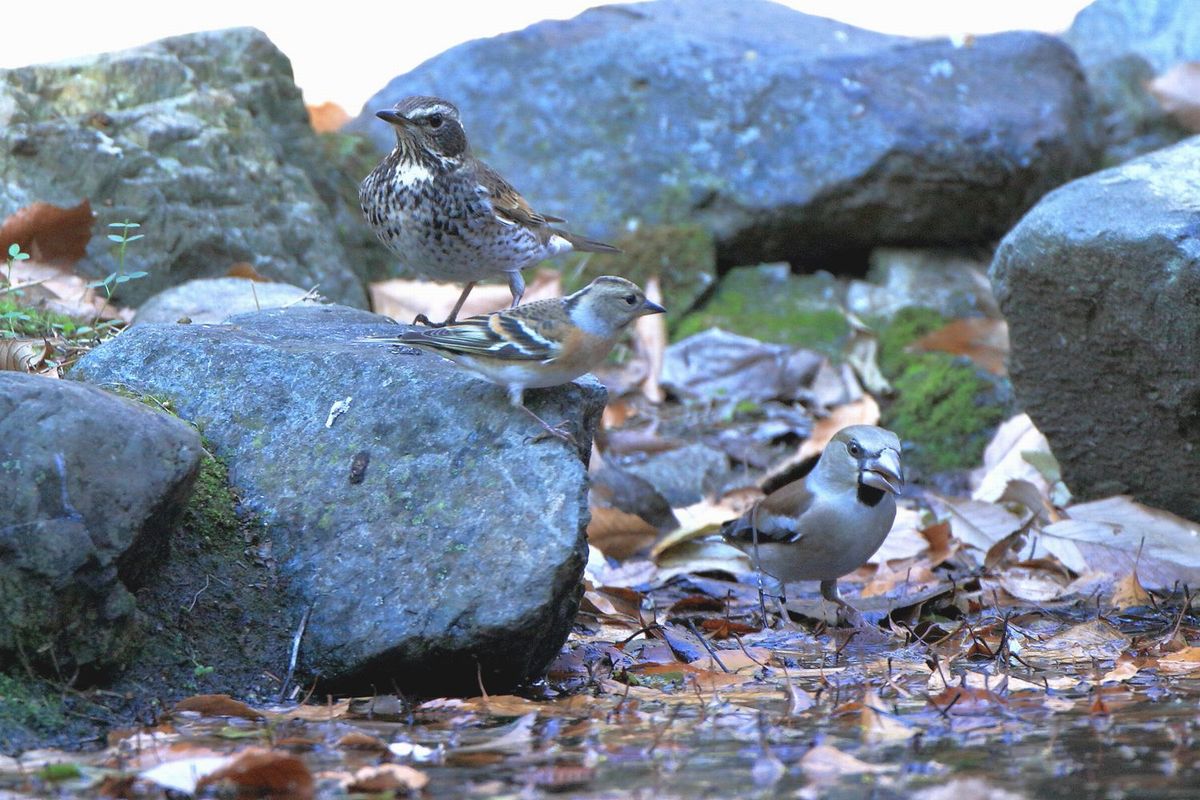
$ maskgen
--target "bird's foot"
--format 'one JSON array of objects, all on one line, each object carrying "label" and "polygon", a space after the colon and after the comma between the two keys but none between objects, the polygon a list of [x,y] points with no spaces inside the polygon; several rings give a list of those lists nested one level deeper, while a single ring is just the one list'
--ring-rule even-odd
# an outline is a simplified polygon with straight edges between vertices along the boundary
[{"label": "bird's foot", "polygon": [[530,437],[530,441],[537,442],[552,438],[557,439],[578,448],[579,445],[572,431],[570,423],[566,421],[560,423],[556,426],[552,426],[538,419],[542,423],[544,430],[540,433]]},{"label": "bird's foot", "polygon": [[440,328],[445,326],[454,322],[454,318],[451,317],[440,323],[433,322],[423,313],[419,313],[414,319],[412,325],[422,325],[427,327]]}]

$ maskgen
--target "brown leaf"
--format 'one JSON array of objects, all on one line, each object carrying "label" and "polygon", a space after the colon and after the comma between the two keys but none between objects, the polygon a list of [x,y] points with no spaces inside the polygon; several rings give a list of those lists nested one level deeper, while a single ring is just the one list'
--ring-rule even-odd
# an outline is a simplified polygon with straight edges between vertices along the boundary
[{"label": "brown leaf", "polygon": [[206,787],[218,784],[231,784],[239,793],[252,793],[257,796],[304,799],[313,797],[314,785],[313,776],[305,764],[295,756],[271,751],[260,748],[249,748],[241,753],[228,765],[204,777],[197,782],[196,789],[198,794]]},{"label": "brown leaf", "polygon": [[320,133],[337,132],[350,120],[350,115],[339,105],[333,102],[326,102],[319,105],[307,105],[306,108],[311,126],[315,132]]},{"label": "brown leaf", "polygon": [[86,255],[86,249],[91,237],[94,217],[89,201],[85,198],[78,206],[66,208],[39,201],[20,209],[6,219],[0,227],[0,251],[6,254],[11,244],[17,243],[37,261],[67,267],[72,266]]},{"label": "brown leaf", "polygon": [[596,547],[607,556],[621,560],[629,558],[652,545],[658,536],[658,530],[636,515],[615,508],[593,507],[591,511],[591,519],[587,528],[588,542]]},{"label": "brown leaf", "polygon": [[[369,290],[373,310],[404,323],[410,322],[417,314],[424,313],[432,320],[439,321],[448,316],[463,289],[462,285],[400,279],[371,283]],[[473,315],[487,313],[509,307],[512,297],[507,285],[476,285],[459,314],[460,319]],[[561,280],[558,271],[543,268],[538,270],[529,280],[522,303],[561,296]]]},{"label": "brown leaf", "polygon": [[48,353],[49,348],[46,342],[40,339],[2,339],[0,343],[0,370],[35,373],[39,371]]},{"label": "brown leaf", "polygon": [[1158,100],[1164,111],[1193,133],[1200,132],[1200,62],[1193,61],[1178,63],[1151,81],[1147,87],[1151,94]]},{"label": "brown leaf", "polygon": [[363,732],[355,731],[342,736],[337,742],[338,747],[345,749],[376,751],[384,752],[388,750],[388,744],[379,738]]},{"label": "brown leaf", "polygon": [[240,261],[232,264],[226,272],[227,277],[243,278],[251,281],[269,283],[274,281],[263,276],[248,262]]},{"label": "brown leaf", "polygon": [[1118,582],[1115,588],[1111,602],[1116,609],[1121,610],[1137,607],[1143,607],[1153,605],[1150,596],[1138,579],[1137,571],[1133,570]]},{"label": "brown leaf", "polygon": [[369,766],[359,769],[354,775],[352,781],[345,785],[346,791],[354,793],[374,793],[419,792],[428,784],[430,778],[426,774],[406,765],[390,764],[382,764],[377,766]]},{"label": "brown leaf", "polygon": [[970,358],[976,365],[997,375],[1006,375],[1005,361],[1009,351],[1007,323],[1002,319],[994,319],[983,317],[973,317],[953,321],[941,328],[923,336],[909,345],[909,349],[916,352],[943,352]]},{"label": "brown leaf", "polygon": [[1158,660],[1159,671],[1164,674],[1180,674],[1200,671],[1200,646],[1189,646],[1182,650],[1162,656]]},{"label": "brown leaf", "polygon": [[236,700],[225,694],[213,694],[209,695],[199,695],[183,699],[176,704],[174,711],[188,711],[197,713],[203,716],[215,716],[236,717],[251,720],[259,720],[264,718],[263,714]]},{"label": "brown leaf", "polygon": [[813,781],[829,781],[845,775],[853,775],[867,773],[882,773],[892,771],[895,767],[868,763],[840,751],[829,745],[815,745],[799,761],[800,767],[808,778]]},{"label": "brown leaf", "polygon": [[[647,361],[645,377],[641,385],[642,394],[652,403],[663,403],[665,394],[659,382],[668,340],[666,314],[655,314],[641,317],[636,320],[634,327],[634,336],[638,355]],[[660,304],[664,301],[659,278],[653,277],[648,280],[645,289],[647,299]]]},{"label": "brown leaf", "polygon": [[1005,705],[1005,701],[997,694],[987,689],[959,686],[950,686],[938,694],[929,698],[929,702],[944,713],[959,714],[985,713],[993,711],[995,707]]}]

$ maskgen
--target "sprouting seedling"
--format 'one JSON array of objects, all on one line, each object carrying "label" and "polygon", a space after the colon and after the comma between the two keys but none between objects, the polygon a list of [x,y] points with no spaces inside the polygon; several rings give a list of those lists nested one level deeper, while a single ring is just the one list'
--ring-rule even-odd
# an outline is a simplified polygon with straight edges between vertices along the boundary
[{"label": "sprouting seedling", "polygon": [[97,314],[97,318],[104,312],[111,298],[114,287],[128,281],[144,277],[149,273],[145,271],[125,272],[125,257],[128,244],[145,237],[139,233],[131,234],[132,230],[140,228],[140,224],[131,222],[127,219],[121,222],[107,224],[110,229],[119,229],[120,233],[111,233],[107,235],[108,240],[116,244],[117,270],[104,278],[87,284],[91,288],[104,288],[106,299],[104,305]]},{"label": "sprouting seedling", "polygon": [[10,287],[12,284],[12,269],[15,262],[26,260],[30,258],[29,254],[22,251],[21,247],[18,243],[14,242],[9,245],[7,253],[6,266],[6,282]]}]

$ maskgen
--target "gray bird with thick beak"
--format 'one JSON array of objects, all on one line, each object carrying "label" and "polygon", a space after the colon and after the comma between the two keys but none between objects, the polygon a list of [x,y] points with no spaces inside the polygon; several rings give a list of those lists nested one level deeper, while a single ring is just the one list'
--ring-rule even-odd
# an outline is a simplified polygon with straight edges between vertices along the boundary
[{"label": "gray bird with thick beak", "polygon": [[837,591],[837,580],[865,563],[883,543],[897,515],[895,497],[903,488],[900,441],[893,432],[871,425],[856,425],[841,429],[826,447],[814,468],[803,478],[786,485],[768,495],[743,516],[723,526],[722,535],[749,555],[759,569],[777,579],[782,585],[801,580],[819,580],[823,598],[847,608]]}]

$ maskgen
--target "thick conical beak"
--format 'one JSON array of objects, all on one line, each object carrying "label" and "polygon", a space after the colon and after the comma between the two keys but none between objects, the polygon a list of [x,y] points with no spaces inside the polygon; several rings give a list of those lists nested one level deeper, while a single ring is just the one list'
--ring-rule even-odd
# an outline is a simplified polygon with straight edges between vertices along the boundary
[{"label": "thick conical beak", "polygon": [[640,315],[647,315],[659,313],[665,313],[666,309],[662,306],[648,299],[643,302],[643,304],[641,308]]},{"label": "thick conical beak", "polygon": [[403,116],[392,110],[388,109],[375,112],[375,115],[379,118],[391,124],[396,124],[400,125],[407,124],[408,120]]},{"label": "thick conical beak", "polygon": [[866,460],[862,465],[860,475],[860,480],[863,484],[898,495],[902,490],[904,484],[901,469],[899,455],[895,450],[885,449],[877,456]]}]

